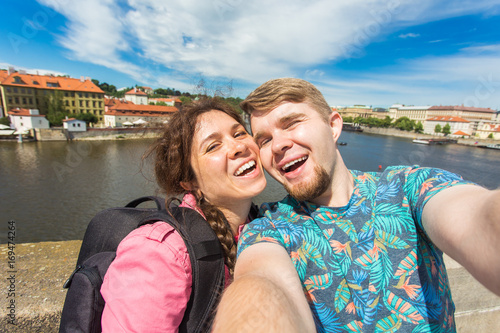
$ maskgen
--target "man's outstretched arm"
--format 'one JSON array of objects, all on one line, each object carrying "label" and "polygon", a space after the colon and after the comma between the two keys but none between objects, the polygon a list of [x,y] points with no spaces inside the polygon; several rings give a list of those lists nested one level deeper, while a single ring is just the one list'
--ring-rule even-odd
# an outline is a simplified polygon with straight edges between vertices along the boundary
[{"label": "man's outstretched arm", "polygon": [[299,278],[288,254],[281,246],[270,243],[259,243],[246,248],[238,258],[235,270],[234,282],[227,288],[222,297],[214,323],[213,332],[316,332],[315,324],[308,304],[303,292]]},{"label": "man's outstretched arm", "polygon": [[473,185],[462,185],[446,189],[432,197],[424,207],[422,221],[424,228],[432,241],[444,252],[463,266],[480,282],[491,291],[500,296],[500,190],[492,191]]}]

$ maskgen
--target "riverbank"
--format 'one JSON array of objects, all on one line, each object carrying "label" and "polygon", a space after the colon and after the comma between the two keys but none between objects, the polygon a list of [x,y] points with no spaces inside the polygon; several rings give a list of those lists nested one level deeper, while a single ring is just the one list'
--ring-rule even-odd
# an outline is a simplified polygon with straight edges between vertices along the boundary
[{"label": "riverbank", "polygon": [[[363,127],[363,133],[370,134],[375,134],[379,135],[399,137],[411,139],[421,138],[422,139],[442,139],[443,136],[432,135],[426,134],[419,134],[412,131],[410,132],[397,129],[393,128],[375,128]],[[488,139],[482,139],[472,138],[466,139],[460,138],[456,140],[458,140],[458,144],[472,146],[485,146],[489,144],[494,144],[499,143],[498,140]]]},{"label": "riverbank", "polygon": [[[0,273],[5,284],[1,315],[0,332],[20,333],[43,332],[57,332],[66,291],[62,286],[75,267],[81,241],[72,241],[17,244],[14,249],[15,255],[13,262],[14,268],[8,268],[6,259],[0,267]],[[449,280],[456,309],[455,315],[457,327],[457,332],[500,332],[500,298],[485,289],[462,267],[450,258],[445,257]],[[3,258],[7,258],[8,248],[4,243],[0,248]],[[8,296],[8,288],[14,288],[15,295]],[[13,324],[9,315],[13,315],[15,319]],[[9,276],[13,277],[12,283],[8,280]]]}]

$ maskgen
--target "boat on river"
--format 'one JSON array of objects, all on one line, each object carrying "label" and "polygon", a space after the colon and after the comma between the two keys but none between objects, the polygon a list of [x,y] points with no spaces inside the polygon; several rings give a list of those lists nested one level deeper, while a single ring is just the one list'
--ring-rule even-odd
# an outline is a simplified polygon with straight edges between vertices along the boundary
[{"label": "boat on river", "polygon": [[362,132],[363,132],[363,129],[358,125],[357,125],[350,123],[344,123],[343,126],[342,130],[345,131]]},{"label": "boat on river", "polygon": [[459,142],[457,140],[444,138],[442,139],[421,139],[417,138],[412,141],[414,143],[428,145],[441,145],[446,144],[455,143]]}]

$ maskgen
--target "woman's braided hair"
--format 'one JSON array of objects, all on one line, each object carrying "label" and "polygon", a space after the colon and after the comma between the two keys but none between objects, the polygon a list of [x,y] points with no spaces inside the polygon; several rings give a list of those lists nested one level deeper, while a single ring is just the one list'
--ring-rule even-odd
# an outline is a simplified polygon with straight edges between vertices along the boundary
[{"label": "woman's braided hair", "polygon": [[[240,114],[229,105],[218,98],[204,98],[184,106],[181,111],[175,113],[166,125],[162,135],[151,147],[145,156],[153,155],[155,175],[159,187],[170,197],[177,196],[187,191],[179,184],[195,181],[196,177],[191,164],[191,155],[193,138],[195,134],[198,118],[202,114],[214,110],[219,110],[229,115],[239,123],[245,126]],[[231,228],[224,215],[218,208],[205,200],[202,195],[196,198],[198,205],[203,212],[207,221],[216,234],[222,246],[225,256],[225,262],[232,276],[236,258],[236,244]]]}]

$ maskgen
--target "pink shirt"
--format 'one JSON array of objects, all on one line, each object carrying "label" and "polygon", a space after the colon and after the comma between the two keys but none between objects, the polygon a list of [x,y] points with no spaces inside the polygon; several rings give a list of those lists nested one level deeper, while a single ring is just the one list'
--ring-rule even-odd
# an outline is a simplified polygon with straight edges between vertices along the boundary
[{"label": "pink shirt", "polygon": [[110,266],[105,276],[101,290],[105,303],[102,320],[102,328],[104,332],[177,332],[185,311],[187,303],[190,297],[192,280],[190,259],[184,241],[173,227],[163,221],[137,228],[123,239],[117,250],[117,256]]},{"label": "pink shirt", "polygon": [[[192,273],[189,255],[184,242],[179,233],[167,223],[157,222],[153,224],[145,225],[131,232],[118,246],[116,258],[111,264],[104,278],[101,290],[105,303],[102,319],[102,332],[178,332],[178,328],[182,320],[191,294],[192,284]],[[184,202],[180,206],[193,208],[203,215],[197,207],[193,197],[188,194],[183,198]],[[226,266],[225,287],[229,285],[232,279]],[[241,232],[243,225],[238,229]]]}]

